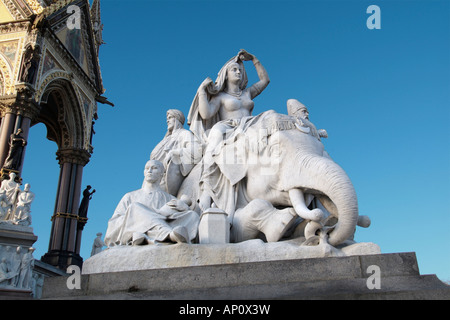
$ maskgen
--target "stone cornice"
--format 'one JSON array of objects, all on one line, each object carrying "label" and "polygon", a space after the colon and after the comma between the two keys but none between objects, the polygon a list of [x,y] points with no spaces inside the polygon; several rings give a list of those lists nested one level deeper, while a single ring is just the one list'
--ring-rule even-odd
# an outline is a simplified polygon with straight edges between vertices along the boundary
[{"label": "stone cornice", "polygon": [[1,0],[4,4],[10,13],[14,18],[14,19],[19,20],[26,18],[26,16],[16,5],[12,0]]},{"label": "stone cornice", "polygon": [[20,20],[8,22],[0,23],[0,34],[14,33],[17,32],[27,31],[31,28],[31,24],[30,20],[26,19],[27,20]]}]

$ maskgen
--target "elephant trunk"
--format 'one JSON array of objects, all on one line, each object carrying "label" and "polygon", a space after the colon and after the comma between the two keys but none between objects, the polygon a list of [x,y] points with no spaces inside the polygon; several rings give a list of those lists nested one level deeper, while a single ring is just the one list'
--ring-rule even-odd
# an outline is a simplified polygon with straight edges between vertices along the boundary
[{"label": "elephant trunk", "polygon": [[300,175],[302,178],[302,184],[301,189],[307,193],[321,193],[328,197],[336,205],[338,222],[329,235],[329,243],[334,246],[338,245],[352,236],[355,230],[358,219],[358,206],[356,193],[352,183],[346,173],[340,166],[330,159],[325,157],[309,154],[311,155],[297,157],[296,164],[300,161]]}]

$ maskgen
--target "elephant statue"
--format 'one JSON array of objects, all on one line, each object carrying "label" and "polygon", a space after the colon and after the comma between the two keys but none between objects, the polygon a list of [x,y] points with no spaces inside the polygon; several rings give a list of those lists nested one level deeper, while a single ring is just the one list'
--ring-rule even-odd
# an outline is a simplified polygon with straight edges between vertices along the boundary
[{"label": "elephant statue", "polygon": [[[328,243],[332,246],[336,246],[352,238],[357,224],[367,226],[367,216],[359,217],[357,196],[352,183],[344,170],[328,156],[319,137],[311,134],[313,124],[308,121],[299,122],[296,117],[269,110],[254,117],[250,126],[244,131],[234,136],[232,140],[224,140],[221,146],[216,153],[215,160],[222,173],[233,187],[233,192],[226,193],[235,195],[234,204],[234,212],[226,212],[230,215],[232,242],[238,242],[258,237],[261,232],[268,241],[278,241],[303,218],[303,222],[298,226],[307,239],[315,235],[326,234]],[[202,170],[200,162],[186,178],[180,188],[178,196],[187,195],[195,199],[199,199],[198,181]],[[316,204],[316,208],[311,208],[312,198]],[[330,220],[335,222],[330,226]]]}]

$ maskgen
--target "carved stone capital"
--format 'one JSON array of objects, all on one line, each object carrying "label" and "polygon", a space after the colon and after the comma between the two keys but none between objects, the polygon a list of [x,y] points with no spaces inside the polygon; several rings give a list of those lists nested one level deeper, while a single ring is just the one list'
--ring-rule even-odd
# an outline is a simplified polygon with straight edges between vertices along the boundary
[{"label": "carved stone capital", "polygon": [[60,165],[64,164],[65,163],[71,163],[78,164],[84,166],[89,162],[91,154],[86,150],[82,149],[68,148],[62,148],[64,149],[59,149],[56,153],[57,157],[56,159],[58,160]]},{"label": "carved stone capital", "polygon": [[2,118],[6,113],[12,113],[16,115],[21,115],[28,118],[32,120],[36,119],[40,112],[40,107],[34,100],[35,91],[32,87],[26,84],[21,84],[16,86],[16,94],[4,96],[0,97],[0,110]]}]

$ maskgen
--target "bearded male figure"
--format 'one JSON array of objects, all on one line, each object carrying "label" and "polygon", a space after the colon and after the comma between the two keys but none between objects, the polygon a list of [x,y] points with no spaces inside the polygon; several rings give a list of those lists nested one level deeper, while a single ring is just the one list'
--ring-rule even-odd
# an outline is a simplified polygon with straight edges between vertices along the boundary
[{"label": "bearded male figure", "polygon": [[179,110],[175,109],[171,109],[167,111],[166,121],[167,119],[167,132],[162,141],[158,143],[151,153],[150,159],[159,161],[163,163],[165,170],[165,174],[162,179],[162,188],[171,194],[176,196],[179,188],[185,177],[190,173],[192,169],[202,158],[202,145],[192,132],[183,128],[185,120],[184,114]]}]

